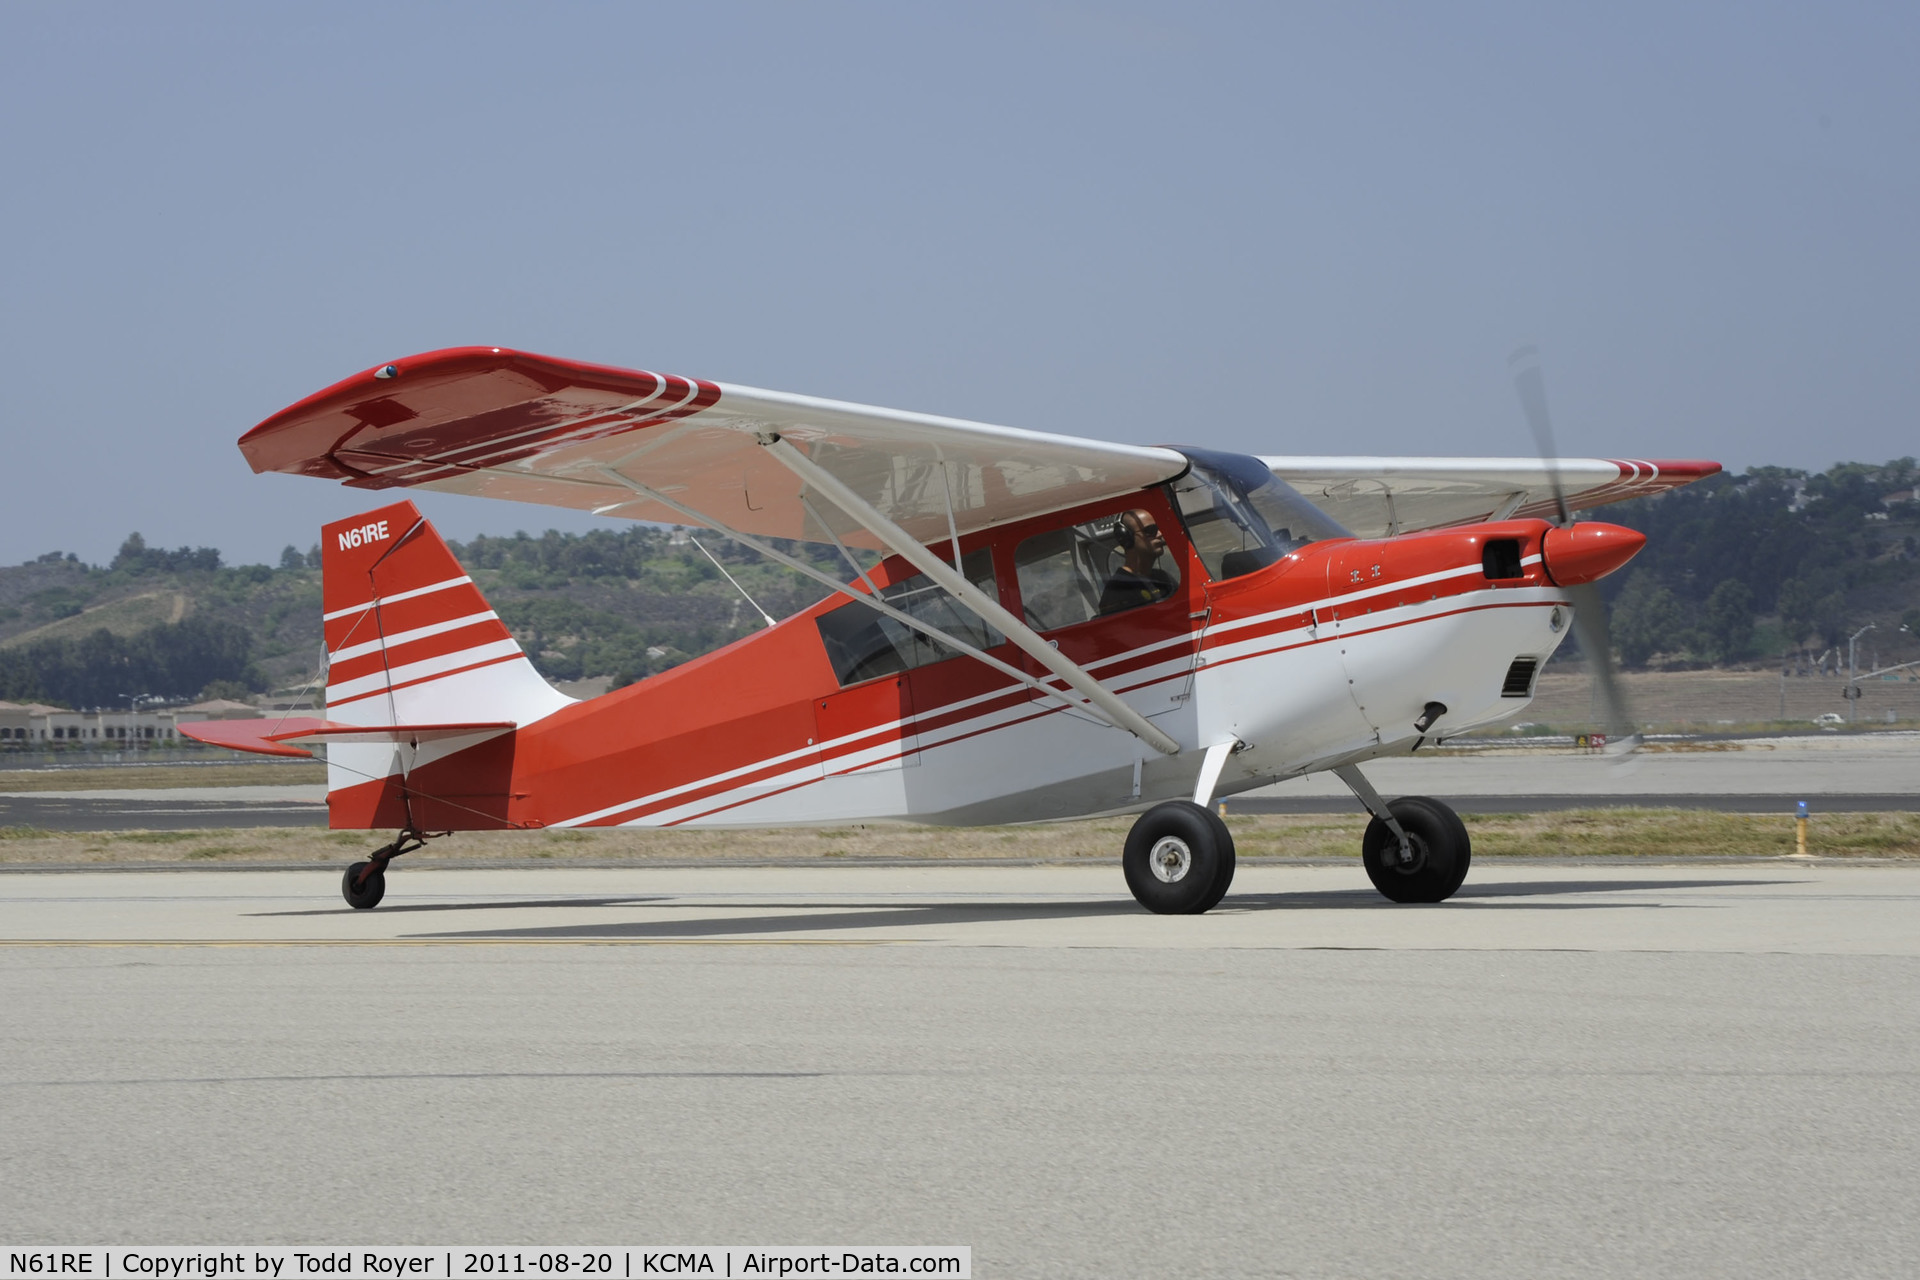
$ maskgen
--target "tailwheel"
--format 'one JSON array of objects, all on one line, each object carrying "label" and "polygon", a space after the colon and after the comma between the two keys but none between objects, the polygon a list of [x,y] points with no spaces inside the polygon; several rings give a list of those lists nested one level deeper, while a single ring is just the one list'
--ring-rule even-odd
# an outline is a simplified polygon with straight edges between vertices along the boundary
[{"label": "tailwheel", "polygon": [[1472,852],[1468,832],[1457,814],[1446,804],[1427,797],[1401,797],[1388,803],[1387,808],[1408,836],[1405,850],[1391,828],[1378,815],[1367,825],[1362,842],[1363,865],[1376,890],[1397,903],[1438,903],[1452,896],[1465,880]]},{"label": "tailwheel", "polygon": [[345,871],[342,882],[343,897],[349,906],[357,910],[368,910],[378,905],[385,893],[384,874],[391,859],[422,848],[428,839],[449,833],[444,832],[434,833],[407,830],[401,832],[391,843],[377,850],[366,860],[354,862]]},{"label": "tailwheel", "polygon": [[1171,801],[1153,807],[1139,818],[1127,837],[1122,863],[1128,886],[1141,905],[1159,914],[1197,914],[1207,912],[1221,900],[1231,883],[1235,868],[1234,844],[1224,821],[1206,807],[1184,801]]}]

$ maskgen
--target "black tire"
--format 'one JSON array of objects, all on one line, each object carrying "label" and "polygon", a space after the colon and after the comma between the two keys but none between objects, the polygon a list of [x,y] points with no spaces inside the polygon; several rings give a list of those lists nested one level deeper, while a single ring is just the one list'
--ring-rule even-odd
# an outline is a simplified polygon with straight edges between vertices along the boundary
[{"label": "black tire", "polygon": [[1384,821],[1374,817],[1363,834],[1362,851],[1364,868],[1375,888],[1390,900],[1400,903],[1438,903],[1452,896],[1465,880],[1471,861],[1470,836],[1459,817],[1449,806],[1427,797],[1402,797],[1389,802],[1388,808],[1406,831],[1415,856],[1411,865],[1400,862],[1398,841]]},{"label": "black tire", "polygon": [[384,869],[377,871],[366,879],[364,883],[357,883],[361,871],[369,865],[367,861],[359,861],[350,865],[343,874],[342,889],[343,895],[348,905],[357,910],[367,910],[376,907],[384,896]]},{"label": "black tire", "polygon": [[1127,839],[1122,863],[1129,889],[1144,908],[1159,914],[1200,914],[1216,905],[1230,886],[1235,870],[1234,845],[1223,821],[1213,812],[1188,801],[1171,801],[1153,807],[1137,820]]},{"label": "black tire", "polygon": [[1203,808],[1223,851],[1221,865],[1216,872],[1215,883],[1200,911],[1209,911],[1223,899],[1229,889],[1237,868],[1237,854],[1232,836],[1223,818],[1212,808]]}]

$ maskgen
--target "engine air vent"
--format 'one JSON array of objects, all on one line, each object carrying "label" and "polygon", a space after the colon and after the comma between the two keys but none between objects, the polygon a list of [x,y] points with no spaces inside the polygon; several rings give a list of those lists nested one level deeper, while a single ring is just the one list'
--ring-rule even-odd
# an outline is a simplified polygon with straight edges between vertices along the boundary
[{"label": "engine air vent", "polygon": [[1534,678],[1540,661],[1534,657],[1517,657],[1508,668],[1500,696],[1510,698],[1526,698],[1532,696]]},{"label": "engine air vent", "polygon": [[1520,542],[1516,539],[1495,539],[1487,541],[1483,549],[1483,574],[1489,580],[1506,580],[1523,578],[1525,574],[1521,561]]}]

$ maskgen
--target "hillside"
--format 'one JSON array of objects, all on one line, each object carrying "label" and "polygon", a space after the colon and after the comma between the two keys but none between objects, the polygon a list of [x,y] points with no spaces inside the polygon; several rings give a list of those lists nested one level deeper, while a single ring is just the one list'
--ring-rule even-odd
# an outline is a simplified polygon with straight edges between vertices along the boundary
[{"label": "hillside", "polygon": [[[1783,650],[1804,650],[1803,666],[1871,622],[1861,657],[1903,661],[1920,655],[1920,646],[1900,626],[1920,635],[1920,504],[1914,501],[1915,463],[1907,458],[1880,466],[1844,463],[1817,475],[1766,467],[1606,509],[1605,517],[1649,533],[1649,545],[1627,572],[1607,580],[1618,657],[1631,669],[1779,664]],[[321,643],[318,550],[285,549],[278,565],[226,566],[213,548],[152,549],[135,533],[105,567],[56,552],[0,571],[0,699],[78,706],[122,705],[133,694],[181,698],[299,688],[317,669]],[[668,528],[636,526],[619,532],[478,538],[452,549],[545,674],[556,680],[600,678],[624,685],[753,631],[760,620],[696,546]],[[716,536],[701,540],[767,611],[780,618],[821,598],[821,588]],[[781,544],[841,579],[848,576],[832,548]]]},{"label": "hillside", "polygon": [[[319,551],[286,548],[278,565],[224,566],[214,548],[149,549],[136,533],[108,566],[90,566],[57,552],[0,571],[0,699],[78,706],[124,705],[130,693],[179,698],[207,695],[233,696],[301,687],[316,671],[321,648]],[[603,677],[621,685],[723,645],[764,624],[697,546],[662,528],[637,526],[620,532],[479,538],[451,548],[544,673],[557,680]],[[699,539],[776,619],[805,607],[825,593],[817,585],[713,536]],[[849,576],[833,550],[783,543],[781,548],[843,578]]]},{"label": "hillside", "polygon": [[1871,623],[1876,629],[1860,642],[1895,662],[1920,657],[1920,501],[1915,501],[1916,462],[1908,457],[1878,466],[1848,462],[1815,475],[1778,468],[1755,468],[1740,476],[1724,475],[1657,497],[1607,507],[1601,517],[1647,532],[1649,543],[1628,569],[1602,584],[1612,607],[1611,634],[1619,659],[1630,668],[1736,664],[1745,661],[1779,662],[1785,652],[1842,650],[1852,634]]}]

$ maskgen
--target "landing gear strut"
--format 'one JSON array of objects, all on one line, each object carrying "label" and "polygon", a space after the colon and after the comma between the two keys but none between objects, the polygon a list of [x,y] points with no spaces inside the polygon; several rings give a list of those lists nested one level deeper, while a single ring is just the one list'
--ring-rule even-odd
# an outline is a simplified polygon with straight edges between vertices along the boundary
[{"label": "landing gear strut", "polygon": [[1171,801],[1154,806],[1139,818],[1127,838],[1122,861],[1127,882],[1136,899],[1150,911],[1163,914],[1200,914],[1212,909],[1226,893],[1235,872],[1235,846],[1225,823],[1211,809],[1186,801]]},{"label": "landing gear strut", "polygon": [[1469,834],[1456,812],[1442,802],[1424,797],[1400,797],[1388,803],[1385,808],[1405,836],[1404,842],[1380,815],[1373,817],[1362,838],[1363,865],[1374,887],[1386,897],[1397,903],[1438,903],[1450,897],[1462,885],[1470,866],[1471,850]]},{"label": "landing gear strut", "polygon": [[373,852],[367,860],[353,862],[345,871],[342,882],[342,894],[349,906],[357,910],[368,910],[377,906],[385,894],[384,874],[390,860],[424,847],[427,840],[446,833],[427,833],[409,829],[401,831],[391,843]]}]

